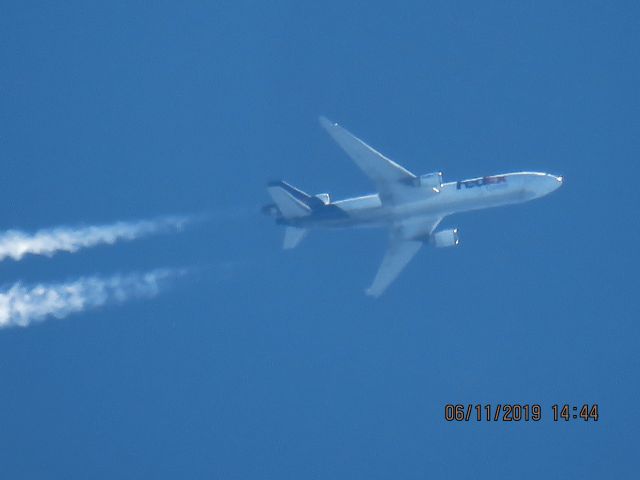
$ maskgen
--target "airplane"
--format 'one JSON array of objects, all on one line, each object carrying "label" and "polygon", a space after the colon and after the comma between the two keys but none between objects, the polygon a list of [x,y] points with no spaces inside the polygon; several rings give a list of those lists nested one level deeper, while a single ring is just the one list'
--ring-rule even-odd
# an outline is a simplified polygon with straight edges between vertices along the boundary
[{"label": "airplane", "polygon": [[390,232],[389,248],[372,283],[365,293],[374,297],[380,296],[398,276],[423,245],[430,244],[439,248],[457,246],[459,242],[458,228],[435,231],[439,224],[447,216],[457,213],[525,202],[551,193],[563,185],[563,177],[541,172],[520,172],[500,174],[444,183],[441,171],[417,176],[373,148],[336,123],[320,116],[320,124],[365,174],[373,181],[378,193],[333,201],[327,193],[310,195],[283,181],[268,182],[267,189],[274,203],[262,207],[263,213],[275,218],[276,224],[285,225],[284,249],[296,248],[311,228],[382,227],[388,228]]}]

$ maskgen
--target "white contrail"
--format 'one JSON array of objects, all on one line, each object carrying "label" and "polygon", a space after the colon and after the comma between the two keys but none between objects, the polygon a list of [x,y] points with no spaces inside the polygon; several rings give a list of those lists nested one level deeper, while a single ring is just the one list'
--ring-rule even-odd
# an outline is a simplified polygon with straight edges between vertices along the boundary
[{"label": "white contrail", "polygon": [[158,269],[143,273],[132,273],[107,277],[96,276],[82,277],[65,283],[41,284],[26,286],[19,282],[6,289],[0,291],[0,328],[15,326],[27,327],[34,322],[44,320],[48,317],[62,318],[73,313],[110,304],[119,303],[136,298],[150,298],[156,296],[171,279],[186,272],[184,270]]},{"label": "white contrail", "polygon": [[113,244],[118,241],[125,240],[132,240],[144,236],[174,230],[180,230],[192,217],[176,216],[129,222],[123,222],[94,226],[66,227],[58,227],[40,230],[32,234],[17,230],[10,230],[0,234],[0,260],[10,257],[15,260],[20,260],[25,254],[32,254],[50,256],[60,251],[75,252],[80,249],[102,244]]}]

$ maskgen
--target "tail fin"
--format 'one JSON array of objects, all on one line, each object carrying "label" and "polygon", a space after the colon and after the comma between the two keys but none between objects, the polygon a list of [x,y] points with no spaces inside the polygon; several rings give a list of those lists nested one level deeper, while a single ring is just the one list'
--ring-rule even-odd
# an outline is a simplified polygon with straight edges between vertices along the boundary
[{"label": "tail fin", "polygon": [[306,216],[312,214],[312,209],[319,205],[323,205],[322,201],[317,197],[311,196],[300,190],[290,185],[283,181],[275,181],[268,183],[267,188],[268,192],[281,213],[286,218],[297,218]]},{"label": "tail fin", "polygon": [[[328,203],[328,195],[324,200],[317,196],[311,196],[283,181],[276,181],[268,183],[267,188],[269,194],[275,203],[275,207],[272,205],[266,207],[268,212],[277,216],[278,212],[272,213],[270,209],[276,208],[279,213],[285,219],[292,219],[299,218],[311,215],[313,210],[325,205],[325,201]],[[301,242],[308,232],[306,229],[289,225],[286,227],[283,248],[286,249],[293,249]]]},{"label": "tail fin", "polygon": [[306,229],[288,226],[285,230],[285,234],[283,246],[284,249],[292,249],[296,247],[304,238],[309,231]]}]

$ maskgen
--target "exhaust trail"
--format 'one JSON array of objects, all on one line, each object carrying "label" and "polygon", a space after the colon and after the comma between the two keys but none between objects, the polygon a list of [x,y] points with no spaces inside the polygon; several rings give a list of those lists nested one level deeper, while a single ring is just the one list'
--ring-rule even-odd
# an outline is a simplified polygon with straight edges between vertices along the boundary
[{"label": "exhaust trail", "polygon": [[34,233],[28,233],[18,230],[10,230],[0,234],[0,262],[8,257],[18,261],[28,254],[51,256],[60,251],[69,252],[75,252],[81,249],[96,246],[102,244],[113,244],[120,241],[133,240],[145,236],[173,231],[179,231],[188,223],[192,222],[192,217],[184,216],[171,216],[154,219],[126,222],[119,222],[95,226],[59,227],[39,230]]},{"label": "exhaust trail", "polygon": [[30,286],[18,282],[0,292],[0,329],[14,326],[25,327],[48,318],[62,318],[74,313],[114,304],[121,304],[132,299],[146,299],[154,297],[169,285],[173,279],[186,273],[186,270],[166,269],[158,269],[147,272],[123,274],[110,276],[88,276],[61,283],[43,283]]}]

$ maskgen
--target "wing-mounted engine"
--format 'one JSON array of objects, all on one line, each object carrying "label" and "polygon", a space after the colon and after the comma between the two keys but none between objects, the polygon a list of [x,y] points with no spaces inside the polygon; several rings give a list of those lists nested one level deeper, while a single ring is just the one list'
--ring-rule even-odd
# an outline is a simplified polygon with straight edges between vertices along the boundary
[{"label": "wing-mounted engine", "polygon": [[407,182],[414,186],[431,190],[436,193],[439,193],[442,187],[443,183],[442,181],[443,177],[442,172],[435,172],[433,173],[425,174],[411,179]]},{"label": "wing-mounted engine", "polygon": [[421,174],[418,178],[420,186],[426,187],[435,188],[439,190],[442,186],[443,175],[441,171],[422,175]]},{"label": "wing-mounted engine", "polygon": [[436,247],[440,248],[445,247],[457,246],[459,244],[459,240],[458,229],[451,229],[439,231],[432,234],[430,238],[431,243]]},{"label": "wing-mounted engine", "polygon": [[315,197],[321,200],[324,205],[326,205],[330,204],[330,195],[327,193],[319,193],[321,194],[316,194]]}]

